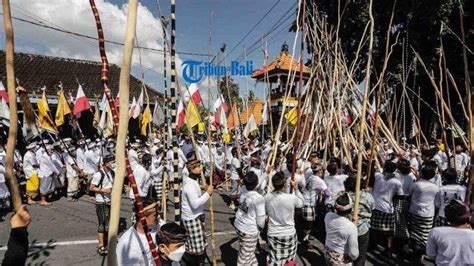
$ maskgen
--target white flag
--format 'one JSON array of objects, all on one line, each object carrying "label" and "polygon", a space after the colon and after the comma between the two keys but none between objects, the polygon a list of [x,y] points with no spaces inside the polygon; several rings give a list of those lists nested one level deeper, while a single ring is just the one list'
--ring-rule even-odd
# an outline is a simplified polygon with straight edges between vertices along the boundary
[{"label": "white flag", "polygon": [[258,128],[254,118],[253,114],[252,114],[249,119],[243,131],[243,134],[245,138],[249,138],[248,137],[252,132],[257,131],[258,131]]}]

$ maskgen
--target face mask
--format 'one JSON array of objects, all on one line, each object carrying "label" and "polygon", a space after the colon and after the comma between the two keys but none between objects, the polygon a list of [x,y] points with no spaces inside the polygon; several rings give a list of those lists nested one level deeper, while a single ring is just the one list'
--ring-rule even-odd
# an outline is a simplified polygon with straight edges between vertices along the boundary
[{"label": "face mask", "polygon": [[[181,247],[169,253],[167,256],[170,260],[178,262],[181,261],[182,258],[185,252],[185,245],[182,245]],[[167,246],[166,249],[168,249]]]}]

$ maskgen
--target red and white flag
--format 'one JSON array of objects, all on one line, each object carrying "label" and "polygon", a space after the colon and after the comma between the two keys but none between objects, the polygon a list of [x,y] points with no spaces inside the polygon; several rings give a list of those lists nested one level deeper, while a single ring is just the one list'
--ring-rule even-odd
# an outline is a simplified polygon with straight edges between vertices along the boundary
[{"label": "red and white flag", "polygon": [[137,112],[137,102],[134,96],[133,99],[133,100],[129,110],[129,118],[135,118],[139,116],[139,112]]},{"label": "red and white flag", "polygon": [[186,115],[184,105],[182,100],[180,100],[178,106],[177,114],[176,119],[176,129],[177,131],[181,128],[185,121]]},{"label": "red and white flag", "polygon": [[221,108],[225,111],[223,112],[227,112],[229,108],[224,99],[222,95],[219,95],[218,99],[215,102],[213,106],[213,111],[216,112],[219,108],[223,107]]},{"label": "red and white flag", "polygon": [[73,112],[76,117],[79,117],[81,112],[86,110],[91,109],[88,98],[86,97],[84,93],[81,85],[79,85],[79,86],[74,104]]},{"label": "red and white flag", "polygon": [[9,100],[8,94],[2,82],[0,80],[0,101],[2,98],[6,101],[4,102],[7,103],[9,102]]},{"label": "red and white flag", "polygon": [[185,90],[184,95],[184,97],[186,102],[190,100],[192,100],[196,106],[197,105],[202,101],[201,93],[200,95],[199,89],[196,84],[197,83],[193,83]]}]

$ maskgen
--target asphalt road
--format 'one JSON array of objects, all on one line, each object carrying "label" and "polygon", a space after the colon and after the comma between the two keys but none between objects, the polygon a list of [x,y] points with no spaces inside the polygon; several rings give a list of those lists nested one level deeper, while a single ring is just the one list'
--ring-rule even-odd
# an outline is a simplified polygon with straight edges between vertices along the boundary
[{"label": "asphalt road", "polygon": [[[105,259],[96,253],[96,244],[97,220],[95,212],[95,203],[85,196],[76,202],[69,202],[64,198],[54,202],[52,206],[44,207],[38,205],[28,206],[29,210],[32,216],[32,221],[28,229],[29,235],[30,248],[27,263],[29,265],[97,265],[106,264]],[[226,206],[225,200],[225,192],[216,192],[213,197],[215,212],[215,232],[217,261],[219,265],[236,265],[238,250],[238,239],[231,222],[234,212]],[[312,240],[308,247],[298,246],[298,265],[324,265],[324,246],[317,240]],[[122,199],[120,227],[122,232],[131,225],[130,219],[131,215],[131,204],[127,197]],[[0,259],[4,255],[9,235],[10,227],[8,221],[10,214],[8,214],[5,221],[0,222]],[[367,265],[378,264],[405,264],[402,257],[397,261],[388,262],[378,253],[371,253]],[[266,246],[264,242],[261,246],[262,250],[257,255],[260,265],[265,265]],[[209,211],[206,210],[206,227],[209,236],[210,232]],[[168,214],[174,214],[172,206],[168,204]],[[208,250],[208,255],[211,256],[210,244]],[[172,220],[173,215],[167,217]]]}]

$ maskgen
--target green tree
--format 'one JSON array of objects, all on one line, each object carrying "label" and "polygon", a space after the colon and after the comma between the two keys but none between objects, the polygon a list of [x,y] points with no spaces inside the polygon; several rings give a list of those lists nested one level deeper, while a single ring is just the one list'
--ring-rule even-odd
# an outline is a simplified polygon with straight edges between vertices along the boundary
[{"label": "green tree", "polygon": [[239,85],[230,77],[226,76],[222,77],[219,83],[219,92],[223,95],[224,99],[229,106],[236,104],[238,104],[237,105],[239,109],[242,105],[242,100],[240,97],[240,89]]}]

